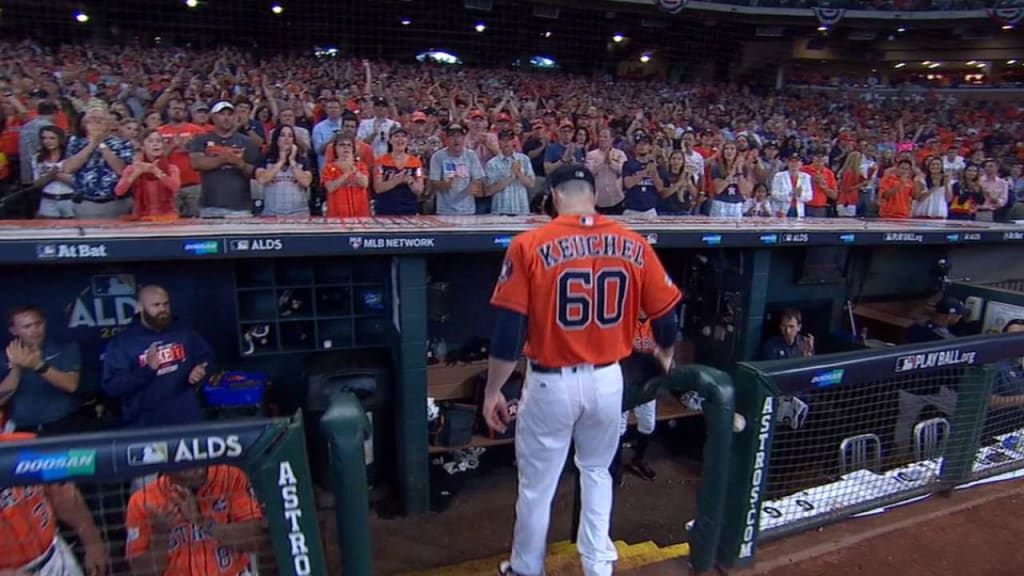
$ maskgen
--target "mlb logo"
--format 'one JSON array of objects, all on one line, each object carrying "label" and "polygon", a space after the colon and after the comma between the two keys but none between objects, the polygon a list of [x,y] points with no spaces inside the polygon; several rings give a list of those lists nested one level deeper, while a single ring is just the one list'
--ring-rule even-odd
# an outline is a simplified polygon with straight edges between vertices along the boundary
[{"label": "mlb logo", "polygon": [[897,359],[897,363],[896,372],[901,372],[914,370],[916,364],[915,360],[915,356],[905,356]]},{"label": "mlb logo", "polygon": [[129,466],[143,466],[167,463],[169,459],[169,452],[167,442],[153,442],[155,443],[133,444],[128,446],[127,451],[127,457]]},{"label": "mlb logo", "polygon": [[246,251],[250,250],[250,241],[246,239],[241,239],[237,240],[231,240],[231,246],[234,251]]},{"label": "mlb logo", "polygon": [[42,245],[36,245],[36,252],[37,258],[42,259],[49,259],[56,258],[58,253],[57,246],[52,244],[46,244]]},{"label": "mlb logo", "polygon": [[362,247],[363,241],[362,237],[349,237],[349,243],[350,247],[354,249],[358,249]]}]

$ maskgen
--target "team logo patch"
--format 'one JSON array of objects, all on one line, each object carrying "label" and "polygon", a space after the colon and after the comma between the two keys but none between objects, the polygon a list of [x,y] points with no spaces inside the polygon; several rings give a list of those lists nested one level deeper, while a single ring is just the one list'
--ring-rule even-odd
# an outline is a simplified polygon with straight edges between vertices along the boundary
[{"label": "team logo patch", "polygon": [[226,511],[228,507],[227,500],[223,498],[218,498],[215,502],[212,507],[213,512],[222,513]]},{"label": "team logo patch", "polygon": [[513,272],[513,265],[510,259],[506,258],[503,263],[501,271],[499,277],[499,282],[503,283],[507,281],[511,276]]}]

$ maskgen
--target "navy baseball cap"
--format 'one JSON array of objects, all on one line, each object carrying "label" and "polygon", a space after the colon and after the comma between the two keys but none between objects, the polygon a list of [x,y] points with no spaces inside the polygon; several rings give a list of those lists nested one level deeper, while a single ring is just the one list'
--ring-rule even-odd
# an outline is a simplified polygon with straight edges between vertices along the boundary
[{"label": "navy baseball cap", "polygon": [[547,178],[547,183],[551,188],[555,188],[567,182],[575,180],[582,180],[587,182],[592,186],[596,185],[593,173],[582,164],[566,164],[561,166],[551,173]]},{"label": "navy baseball cap", "polygon": [[962,315],[964,311],[964,306],[959,300],[953,297],[947,296],[941,299],[935,306],[936,312],[941,314]]}]

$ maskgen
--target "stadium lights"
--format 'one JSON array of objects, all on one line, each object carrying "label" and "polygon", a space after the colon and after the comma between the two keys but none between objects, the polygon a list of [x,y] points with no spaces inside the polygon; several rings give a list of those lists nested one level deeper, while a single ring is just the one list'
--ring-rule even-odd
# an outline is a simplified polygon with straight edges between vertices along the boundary
[{"label": "stadium lights", "polygon": [[928,66],[933,63],[932,62],[927,60],[922,62],[922,65],[927,66]]},{"label": "stadium lights", "polygon": [[552,36],[552,32],[551,31],[547,31],[542,35],[546,38],[550,38]]},{"label": "stadium lights", "polygon": [[822,25],[817,28],[817,30],[820,32],[826,32],[828,31],[828,27],[824,25]]},{"label": "stadium lights", "polygon": [[616,43],[620,43],[624,41],[625,37],[621,34],[616,33],[618,34],[613,35],[612,40]]},{"label": "stadium lights", "polygon": [[978,63],[974,60],[972,60],[965,63],[969,66],[977,65],[976,64]]},{"label": "stadium lights", "polygon": [[1011,65],[1018,63],[1016,62],[1018,61],[1014,59],[1006,61],[1006,64]]},{"label": "stadium lights", "polygon": [[284,12],[283,11],[283,7],[279,4],[276,4],[272,5],[271,10],[275,15],[279,15]]},{"label": "stadium lights", "polygon": [[897,32],[900,33],[906,32],[906,28],[901,26],[902,27],[897,28]]},{"label": "stadium lights", "polygon": [[185,0],[185,3],[187,7],[192,8],[196,8],[198,5],[198,0]]},{"label": "stadium lights", "polygon": [[933,69],[938,68],[941,64],[938,62],[934,62],[928,65],[929,70],[930,69]]},{"label": "stadium lights", "polygon": [[1013,30],[1014,28],[1014,26],[1010,24],[1006,24],[1001,27],[1002,30]]},{"label": "stadium lights", "polygon": [[650,62],[651,58],[651,57],[650,53],[649,53],[644,52],[640,57],[641,64],[642,63],[646,63]]},{"label": "stadium lights", "polygon": [[402,26],[408,26],[411,24],[411,20],[407,18],[403,18],[400,22]]},{"label": "stadium lights", "polygon": [[80,23],[87,23],[89,20],[89,16],[83,11],[77,11],[74,16],[75,20]]},{"label": "stadium lights", "polygon": [[898,69],[902,68],[906,66],[906,64],[905,62],[901,62],[894,65],[894,68]]},{"label": "stadium lights", "polygon": [[482,22],[478,22],[475,26],[475,30],[480,33],[484,32],[486,29],[486,24]]}]

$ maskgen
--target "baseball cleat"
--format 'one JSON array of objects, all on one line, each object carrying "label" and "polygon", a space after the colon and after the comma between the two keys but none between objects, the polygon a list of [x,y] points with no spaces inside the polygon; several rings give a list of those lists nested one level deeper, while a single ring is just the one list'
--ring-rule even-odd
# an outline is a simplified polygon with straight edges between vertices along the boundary
[{"label": "baseball cleat", "polygon": [[511,562],[508,560],[504,560],[499,564],[498,569],[498,576],[517,576],[515,572],[511,569]]}]

